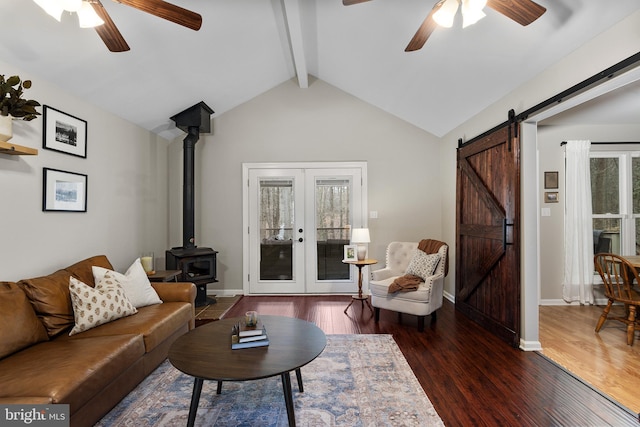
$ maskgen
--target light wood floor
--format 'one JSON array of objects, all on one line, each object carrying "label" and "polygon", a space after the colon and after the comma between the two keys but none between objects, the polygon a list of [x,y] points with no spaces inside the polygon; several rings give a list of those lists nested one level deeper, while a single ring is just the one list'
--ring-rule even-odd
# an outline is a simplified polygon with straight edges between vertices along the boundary
[{"label": "light wood floor", "polygon": [[[626,344],[626,325],[618,321],[608,319],[599,333],[595,333],[595,325],[603,310],[603,306],[541,306],[539,310],[540,316],[540,339],[543,349],[542,353],[566,369],[636,413],[640,413],[640,335],[637,331],[633,347]],[[612,312],[622,312],[624,308],[614,306]]]}]

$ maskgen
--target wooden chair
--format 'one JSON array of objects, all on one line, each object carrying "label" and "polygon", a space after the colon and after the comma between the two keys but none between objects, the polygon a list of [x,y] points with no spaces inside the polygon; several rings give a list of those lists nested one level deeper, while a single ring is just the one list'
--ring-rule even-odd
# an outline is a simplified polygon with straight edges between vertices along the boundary
[{"label": "wooden chair", "polygon": [[[611,319],[617,320],[627,325],[627,344],[633,346],[635,331],[640,330],[640,325],[637,318],[637,307],[640,306],[640,293],[633,289],[633,283],[640,284],[640,279],[637,271],[629,261],[619,255],[608,253],[596,254],[594,258],[595,267],[602,279],[604,284],[604,291],[605,295],[608,299],[608,303],[598,321],[595,330],[598,333],[606,320]],[[614,303],[619,303],[624,304],[626,316],[609,316],[611,308]]]}]

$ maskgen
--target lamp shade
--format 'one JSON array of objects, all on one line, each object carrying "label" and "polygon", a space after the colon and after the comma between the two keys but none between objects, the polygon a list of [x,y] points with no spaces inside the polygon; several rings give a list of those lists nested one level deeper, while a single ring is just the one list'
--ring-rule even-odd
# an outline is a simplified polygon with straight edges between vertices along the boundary
[{"label": "lamp shade", "polygon": [[368,228],[354,228],[352,231],[352,235],[351,239],[352,243],[357,243],[357,254],[358,260],[364,260],[366,257],[367,248],[365,244],[370,242],[370,237]]},{"label": "lamp shade", "polygon": [[82,0],[58,0],[58,3],[62,6],[64,10],[71,12],[75,12],[79,11],[82,6]]},{"label": "lamp shade", "polygon": [[433,20],[440,26],[448,28],[452,27],[454,20],[458,7],[458,0],[446,0],[442,5],[437,12],[433,14]]},{"label": "lamp shade", "polygon": [[367,228],[354,228],[352,231],[352,237],[351,239],[352,243],[368,243],[370,242],[370,238],[369,229]]},{"label": "lamp shade", "polygon": [[79,22],[79,26],[82,28],[92,28],[104,24],[104,21],[100,17],[95,11],[90,3],[83,0],[81,8],[77,11]]},{"label": "lamp shade", "polygon": [[482,9],[483,9],[487,2],[483,0],[463,0],[462,5],[463,24],[463,28],[464,28],[475,23],[481,19],[486,16]]}]

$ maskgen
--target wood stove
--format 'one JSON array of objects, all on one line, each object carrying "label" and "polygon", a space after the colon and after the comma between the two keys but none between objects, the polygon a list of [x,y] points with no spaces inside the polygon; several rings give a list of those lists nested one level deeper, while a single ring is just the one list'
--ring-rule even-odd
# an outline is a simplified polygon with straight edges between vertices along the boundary
[{"label": "wood stove", "polygon": [[169,270],[181,270],[181,274],[177,277],[179,281],[190,282],[194,283],[197,289],[196,306],[200,306],[217,302],[212,298],[207,298],[206,291],[207,284],[217,282],[216,277],[216,257],[218,252],[210,248],[202,247],[186,248],[178,247],[166,251],[166,268]]},{"label": "wood stove", "polygon": [[197,288],[196,307],[217,302],[212,298],[207,298],[206,291],[207,284],[216,282],[216,257],[218,252],[209,247],[196,247],[195,242],[195,169],[195,145],[199,139],[200,132],[210,132],[210,115],[214,112],[203,101],[170,118],[175,121],[176,126],[187,133],[183,143],[183,175],[183,246],[170,249],[166,251],[166,269],[173,270],[181,270],[178,280],[188,282],[193,282]]}]

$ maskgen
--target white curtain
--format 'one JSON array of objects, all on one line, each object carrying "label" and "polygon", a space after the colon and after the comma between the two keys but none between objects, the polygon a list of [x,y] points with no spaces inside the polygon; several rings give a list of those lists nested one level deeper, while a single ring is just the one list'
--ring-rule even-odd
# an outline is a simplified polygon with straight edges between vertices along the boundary
[{"label": "white curtain", "polygon": [[594,298],[592,289],[594,265],[593,260],[594,255],[593,244],[592,217],[592,208],[589,153],[590,149],[590,141],[576,140],[567,142],[565,152],[566,166],[565,193],[565,252],[563,294],[564,300],[568,302],[578,301],[582,304],[594,304]]}]

